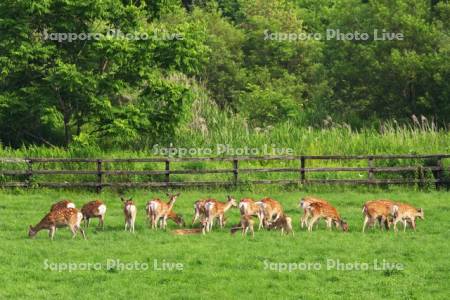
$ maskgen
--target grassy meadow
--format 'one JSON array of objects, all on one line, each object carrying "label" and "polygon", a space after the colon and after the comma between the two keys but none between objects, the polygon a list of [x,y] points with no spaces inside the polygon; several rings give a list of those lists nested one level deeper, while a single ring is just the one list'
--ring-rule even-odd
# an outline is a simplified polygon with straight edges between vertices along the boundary
[{"label": "grassy meadow", "polygon": [[[122,299],[210,299],[260,298],[265,299],[353,299],[362,297],[366,299],[447,299],[449,292],[450,252],[449,194],[445,192],[419,192],[396,189],[389,191],[370,190],[352,191],[313,191],[315,195],[323,197],[333,203],[350,224],[350,233],[327,231],[323,221],[317,231],[311,233],[299,229],[299,211],[296,207],[298,200],[305,192],[272,191],[230,192],[238,199],[249,195],[256,199],[269,195],[282,203],[294,222],[295,236],[282,236],[276,231],[257,231],[254,239],[230,235],[229,228],[240,219],[237,208],[228,212],[229,221],[224,231],[217,229],[207,235],[175,236],[169,232],[177,227],[170,220],[168,232],[150,230],[146,224],[144,209],[146,201],[153,197],[163,197],[163,193],[143,191],[127,192],[137,201],[138,212],[135,235],[123,230],[124,220],[118,195],[108,190],[99,195],[85,192],[47,190],[13,191],[0,191],[0,273],[2,277],[0,299],[48,299],[53,298],[76,299]],[[73,241],[68,229],[59,229],[53,242],[48,239],[47,232],[40,232],[33,241],[27,237],[28,224],[36,224],[50,208],[51,203],[62,198],[72,199],[77,206],[98,197],[105,201],[108,207],[104,231],[95,229],[96,219],[87,230],[87,241],[79,236]],[[361,206],[368,199],[389,198],[410,203],[425,210],[425,220],[418,220],[417,232],[382,232],[377,228],[361,234],[362,221]],[[198,191],[182,192],[173,209],[184,216],[187,223],[191,222],[194,200],[210,196],[224,201],[227,191]],[[117,260],[126,264],[137,264],[142,268],[129,270],[106,265]],[[158,268],[175,263],[182,264],[182,270],[155,270],[154,264],[156,258]],[[356,269],[358,264],[368,264],[368,270],[350,270],[333,264],[350,264]],[[303,270],[280,271],[283,265],[294,263]],[[56,270],[75,263],[77,270]],[[389,269],[382,264],[397,264],[395,269]],[[90,270],[83,270],[87,264],[92,264]]]}]

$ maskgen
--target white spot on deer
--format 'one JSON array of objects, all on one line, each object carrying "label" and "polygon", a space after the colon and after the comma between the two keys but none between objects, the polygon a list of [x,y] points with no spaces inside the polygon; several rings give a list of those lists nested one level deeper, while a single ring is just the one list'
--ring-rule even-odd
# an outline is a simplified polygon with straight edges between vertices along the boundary
[{"label": "white spot on deer", "polygon": [[106,212],[106,205],[102,204],[98,207],[98,211],[99,215],[104,215]]},{"label": "white spot on deer", "polygon": [[81,225],[80,225],[83,218],[83,214],[80,212],[78,212],[77,215],[77,221],[76,225],[79,227],[81,227]]},{"label": "white spot on deer", "polygon": [[75,208],[75,204],[71,202],[67,204],[67,208]]}]

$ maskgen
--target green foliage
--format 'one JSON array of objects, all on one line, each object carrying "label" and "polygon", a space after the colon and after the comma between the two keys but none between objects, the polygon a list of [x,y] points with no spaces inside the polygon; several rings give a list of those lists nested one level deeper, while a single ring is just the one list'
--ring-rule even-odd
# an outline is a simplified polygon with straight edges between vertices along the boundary
[{"label": "green foliage", "polygon": [[[195,136],[196,142],[201,143],[206,131],[216,139],[234,141],[240,125],[244,123],[245,131],[258,127],[320,127],[331,120],[357,128],[371,128],[395,120],[403,124],[414,115],[414,123],[425,121],[440,128],[448,128],[450,112],[450,59],[449,26],[450,6],[447,1],[397,0],[368,1],[352,0],[288,0],[155,1],[87,0],[77,1],[71,0],[19,1],[5,0],[0,3],[0,142],[13,147],[35,144],[54,146],[146,149],[156,143],[164,144],[185,139],[185,135]],[[336,29],[343,33],[366,32],[371,36],[368,41],[326,39],[327,29]],[[51,39],[51,33],[97,33],[107,37],[101,38]],[[404,34],[404,40],[374,41],[374,30]],[[322,39],[311,38],[288,40],[272,39],[272,35],[309,34],[322,33]],[[147,34],[147,39],[129,39],[106,36],[113,31],[123,34]],[[198,112],[207,110],[218,120],[207,120]]]}]

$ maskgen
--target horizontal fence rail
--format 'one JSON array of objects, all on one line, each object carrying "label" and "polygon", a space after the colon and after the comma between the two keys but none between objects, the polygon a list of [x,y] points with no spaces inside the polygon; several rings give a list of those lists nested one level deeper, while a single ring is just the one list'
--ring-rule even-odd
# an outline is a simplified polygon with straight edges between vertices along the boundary
[{"label": "horizontal fence rail", "polygon": [[[349,184],[354,185],[405,184],[417,184],[422,187],[428,184],[435,184],[437,188],[450,183],[446,174],[450,169],[444,166],[443,160],[450,158],[450,154],[413,155],[367,155],[345,156],[340,155],[308,156],[275,156],[205,157],[179,158],[135,158],[113,159],[71,158],[0,158],[0,187],[37,187],[60,188],[83,187],[94,188],[99,192],[105,187],[123,187],[127,188],[140,187],[178,187],[201,186],[236,186],[240,184],[299,184],[303,185],[312,184]],[[348,161],[351,160],[367,160],[367,166],[361,167],[348,166],[330,167],[308,167],[308,161]],[[83,175],[92,176],[92,181],[75,182],[59,181],[52,182],[35,180],[35,177],[47,175],[70,175],[79,176]],[[203,175],[205,174],[230,174],[229,180],[190,181],[177,179],[173,180],[170,175]],[[242,180],[240,175],[260,173],[294,173],[298,174],[296,179],[262,179]],[[365,172],[365,178],[353,179],[340,178],[336,179],[310,178],[309,174],[320,173],[329,173],[333,174],[339,172]],[[298,167],[277,167],[257,168],[239,167],[243,162],[262,162],[275,161],[290,162],[294,161]],[[399,160],[431,160],[433,165],[420,164],[404,166],[375,166],[376,161],[386,161]],[[156,170],[110,169],[112,164],[133,164],[135,163],[158,164],[162,168]],[[175,169],[176,163],[195,163],[206,162],[214,164],[229,163],[229,168],[207,169],[202,169],[186,166],[182,169]],[[159,176],[158,179],[149,179],[143,182],[133,181],[107,181],[117,176]],[[417,178],[403,178],[397,179],[377,178],[377,174],[392,174],[405,172],[417,173]],[[51,167],[56,164],[60,164],[77,166],[86,164],[93,169],[72,170]],[[431,172],[433,178],[425,178],[425,172]],[[13,177],[13,181],[4,179]]]}]

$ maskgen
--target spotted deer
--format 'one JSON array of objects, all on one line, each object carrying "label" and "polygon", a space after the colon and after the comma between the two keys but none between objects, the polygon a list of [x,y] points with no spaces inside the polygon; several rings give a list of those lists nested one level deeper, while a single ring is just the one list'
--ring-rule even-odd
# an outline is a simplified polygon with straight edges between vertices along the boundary
[{"label": "spotted deer", "polygon": [[72,233],[72,238],[74,238],[79,230],[82,234],[84,239],[87,239],[84,232],[80,225],[82,218],[82,213],[75,208],[62,208],[53,210],[46,214],[42,220],[35,226],[30,225],[28,234],[30,238],[34,238],[39,231],[44,230],[48,230],[50,239],[53,240],[57,228],[66,227],[67,225]]},{"label": "spotted deer", "polygon": [[287,214],[282,214],[277,220],[272,222],[268,224],[268,229],[281,229],[281,235],[285,234],[283,233],[289,234],[290,232],[293,236],[294,234],[294,232],[292,226],[292,218],[286,215]]},{"label": "spotted deer", "polygon": [[390,200],[374,200],[372,201],[368,201],[363,205],[362,212],[364,216],[364,221],[363,225],[362,232],[364,232],[367,225],[374,227],[377,220],[382,230],[384,226],[388,231],[392,222],[392,209],[394,202]]},{"label": "spotted deer", "polygon": [[407,223],[409,223],[415,231],[416,229],[416,221],[415,223],[416,218],[420,218],[420,219],[424,220],[424,210],[421,208],[417,209],[409,204],[399,203],[395,203],[392,207],[392,214],[394,218],[393,222],[394,226],[394,229],[397,233],[397,226],[396,226],[398,222],[403,222],[404,230],[405,232],[406,230]]},{"label": "spotted deer", "polygon": [[87,203],[81,208],[81,211],[83,215],[84,225],[85,227],[89,227],[91,217],[92,218],[98,218],[99,222],[98,227],[104,228],[104,221],[107,208],[105,204],[100,200],[95,200]]},{"label": "spotted deer", "polygon": [[348,226],[347,222],[342,219],[337,211],[334,207],[329,204],[320,203],[316,202],[317,203],[311,203],[308,209],[311,213],[312,217],[308,225],[308,231],[312,231],[313,226],[319,219],[324,218],[326,222],[328,230],[332,230],[332,224],[334,223],[337,228],[342,227],[342,231],[348,231]]},{"label": "spotted deer", "polygon": [[304,214],[301,216],[300,220],[301,228],[305,227],[308,225],[308,221],[311,217],[312,216],[309,211],[309,207],[311,203],[320,203],[329,204],[326,200],[316,197],[311,196],[307,196],[305,197],[300,199],[299,206],[303,210]]},{"label": "spotted deer", "polygon": [[201,218],[205,218],[206,216],[205,205],[208,200],[208,199],[204,200],[199,200],[194,203],[194,214],[191,225],[194,225],[197,220],[201,220]]},{"label": "spotted deer", "polygon": [[125,220],[125,231],[129,230],[129,231],[134,233],[135,229],[135,222],[136,218],[137,210],[136,206],[132,198],[126,199],[121,197],[121,200],[123,204],[123,209]]},{"label": "spotted deer", "polygon": [[75,204],[72,201],[68,200],[61,200],[61,201],[54,203],[51,207],[50,211],[56,210],[64,208],[75,208]]},{"label": "spotted deer", "polygon": [[269,223],[277,221],[279,217],[283,214],[283,209],[280,203],[277,201],[273,199],[267,197],[255,203],[260,207],[260,212],[261,216],[259,224],[259,229],[264,228],[262,227],[267,227]]},{"label": "spotted deer", "polygon": [[237,207],[236,201],[232,196],[227,196],[227,202],[221,202],[214,199],[209,199],[205,205],[206,217],[206,231],[210,233],[215,219],[218,219],[220,227],[224,228],[225,214],[231,207]]},{"label": "spotted deer", "polygon": [[152,200],[147,203],[147,207],[148,213],[150,217],[152,229],[157,229],[158,221],[161,229],[166,229],[168,216],[172,209],[178,196],[181,194],[179,193],[176,194],[167,194],[170,200],[166,203],[159,199]]},{"label": "spotted deer", "polygon": [[260,207],[253,199],[249,198],[242,198],[240,201],[238,206],[240,211],[241,216],[251,216],[249,217],[255,216],[259,219],[259,223],[263,223],[262,222],[264,216]]},{"label": "spotted deer", "polygon": [[251,217],[252,216],[246,215],[242,215],[240,221],[240,223],[236,225],[231,228],[230,233],[233,234],[238,231],[241,230],[242,234],[242,236],[246,236],[249,230],[253,239],[254,237],[254,222]]}]

